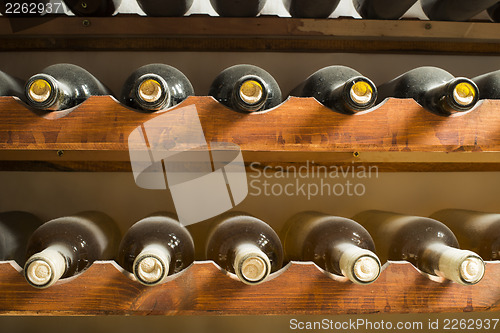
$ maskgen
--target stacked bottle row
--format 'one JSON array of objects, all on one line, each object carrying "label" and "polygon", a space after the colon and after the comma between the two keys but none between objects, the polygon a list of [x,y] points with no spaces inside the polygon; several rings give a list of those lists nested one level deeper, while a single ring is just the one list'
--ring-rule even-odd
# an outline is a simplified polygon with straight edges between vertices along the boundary
[{"label": "stacked bottle row", "polygon": [[[323,68],[314,73],[290,92],[290,96],[313,97],[330,109],[345,114],[353,114],[370,109],[387,98],[412,98],[422,106],[433,113],[444,116],[472,110],[480,99],[500,99],[500,70],[469,79],[461,77],[457,78],[443,69],[432,67],[420,67],[409,71],[377,87],[371,80],[352,68],[338,65]],[[26,85],[20,80],[0,71],[0,96],[16,96],[37,110],[54,111],[69,109],[82,103],[92,95],[112,95],[111,91],[95,77],[83,68],[70,64],[55,64],[44,69],[27,80]],[[166,109],[176,105],[195,94],[192,84],[186,76],[174,67],[163,64],[148,64],[137,69],[126,79],[119,97],[120,102],[133,109],[149,112]],[[224,105],[236,111],[245,112],[253,112],[271,109],[282,103],[282,93],[276,80],[266,70],[252,65],[243,64],[230,67],[221,72],[212,82],[208,94]]]},{"label": "stacked bottle row", "polygon": [[[500,18],[499,4],[498,0],[477,0],[473,1],[461,0],[351,0],[354,7],[361,17],[369,19],[399,19],[414,5],[418,2],[427,17],[432,20],[455,21],[466,21],[483,11],[488,9],[488,13],[494,21],[498,22]],[[340,4],[341,0],[306,1],[302,0],[282,0],[284,6],[292,17],[309,18],[328,18]],[[237,2],[229,0],[210,0],[210,4],[220,16],[231,17],[255,17],[261,12],[266,4],[267,0],[249,0],[242,2]],[[123,0],[63,0],[65,4],[75,15],[84,16],[110,16],[116,13]],[[161,16],[165,17],[182,16],[187,13],[193,4],[193,0],[174,0],[168,1],[146,0],[135,0],[147,16]],[[48,13],[53,13],[52,6],[48,7],[49,0],[42,0],[27,2],[18,0],[2,1],[3,7],[1,13],[9,15],[40,15]]]},{"label": "stacked bottle row", "polygon": [[[481,280],[485,271],[484,260],[500,260],[500,215],[466,210],[449,209],[436,212],[428,218],[381,211],[364,211],[351,219],[314,212],[304,212],[290,218],[283,229],[280,236],[264,221],[244,213],[227,213],[212,221],[205,246],[205,259],[211,260],[244,283],[251,285],[264,282],[270,274],[280,270],[287,261],[311,261],[333,276],[342,276],[357,284],[368,284],[374,282],[382,271],[381,262],[407,260],[426,276],[446,279],[464,285],[473,285]],[[120,240],[120,231],[112,219],[104,213],[88,211],[51,220],[42,224],[40,220],[31,214],[23,212],[9,212],[0,214],[0,260],[15,260],[24,267],[24,275],[31,285],[38,288],[50,287],[60,279],[77,275],[86,270],[96,260],[116,260],[127,271],[133,274],[136,280],[145,285],[154,285],[164,282],[167,276],[181,272],[193,263],[195,256],[193,240],[188,230],[169,213],[155,213],[135,223]]]}]

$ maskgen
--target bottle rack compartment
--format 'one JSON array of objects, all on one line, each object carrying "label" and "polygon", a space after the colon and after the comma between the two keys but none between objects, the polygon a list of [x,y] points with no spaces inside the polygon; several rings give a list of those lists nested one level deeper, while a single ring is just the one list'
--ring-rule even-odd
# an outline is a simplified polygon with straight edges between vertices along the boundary
[{"label": "bottle rack compartment", "polygon": [[147,121],[174,110],[195,105],[207,142],[231,142],[237,144],[243,152],[246,161],[257,161],[267,163],[298,163],[309,161],[326,164],[376,163],[392,171],[429,170],[481,170],[500,171],[500,101],[487,100],[475,109],[460,116],[446,117],[433,114],[419,106],[415,101],[406,99],[389,99],[377,108],[364,114],[346,115],[332,111],[311,98],[291,98],[272,110],[248,114],[230,110],[210,97],[190,97],[184,102],[169,110],[155,113],[142,113],[126,108],[110,96],[93,96],[70,112],[62,111],[41,114],[28,108],[25,104],[12,97],[0,97],[0,170],[7,170],[77,170],[92,171],[106,170],[117,171],[130,171],[130,160],[128,150],[128,136],[133,130]]},{"label": "bottle rack compartment", "polygon": [[271,276],[271,280],[256,286],[248,286],[228,276],[212,261],[196,262],[184,271],[171,277],[166,283],[152,287],[145,287],[128,277],[116,263],[111,261],[95,262],[88,270],[76,277],[60,281],[50,288],[39,290],[29,286],[21,274],[19,266],[13,262],[0,262],[0,315],[132,315],[231,315],[342,314],[460,312],[481,311],[500,311],[500,285],[497,278],[500,273],[500,262],[488,262],[483,280],[475,286],[464,286],[454,283],[432,281],[417,271],[411,264],[404,262],[393,262],[386,264],[378,280],[369,285],[356,285],[348,281],[334,280],[312,263],[293,262]]},{"label": "bottle rack compartment", "polygon": [[399,53],[409,51],[413,53],[419,52],[481,54],[500,54],[498,24],[487,22],[445,22],[414,20],[362,20],[350,18],[328,19],[310,19],[277,17],[270,15],[251,18],[210,17],[209,15],[193,15],[186,17],[143,17],[131,14],[122,14],[114,17],[103,18],[95,17],[89,18],[60,16],[41,18],[0,18],[0,51],[55,50],[113,50],[120,51],[133,50],[146,51],[157,50],[180,51],[265,51],[346,52],[386,52]]}]

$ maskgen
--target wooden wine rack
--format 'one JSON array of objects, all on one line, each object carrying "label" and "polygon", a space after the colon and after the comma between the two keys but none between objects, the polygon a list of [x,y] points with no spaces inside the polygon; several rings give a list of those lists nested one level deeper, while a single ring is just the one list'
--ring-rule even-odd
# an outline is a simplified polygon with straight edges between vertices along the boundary
[{"label": "wooden wine rack", "polygon": [[[345,115],[332,111],[311,98],[291,98],[272,110],[248,114],[230,110],[210,97],[190,97],[179,105],[169,110],[155,113],[142,113],[125,107],[109,96],[94,96],[72,110],[47,113],[31,110],[19,100],[9,97],[0,97],[0,169],[5,170],[113,171],[130,171],[130,160],[128,150],[128,136],[137,127],[162,113],[195,105],[207,142],[231,142],[237,144],[243,152],[245,161],[256,161],[268,164],[291,164],[311,162],[318,164],[376,164],[381,170],[396,171],[500,171],[500,101],[485,101],[477,108],[463,115],[452,117],[437,116],[424,109],[412,100],[390,99],[377,108],[363,114]],[[183,124],[172,124],[173,128]]]},{"label": "wooden wine rack", "polygon": [[37,18],[22,18],[10,19],[0,16],[0,51],[80,50],[93,51],[157,51],[161,50],[174,51],[241,51],[252,52],[287,51],[310,52],[370,52],[407,53],[500,54],[500,37],[498,24],[487,22],[443,22],[412,20],[362,20],[350,18],[324,19],[283,18],[271,15],[254,18],[241,18],[211,17],[207,15],[192,15],[188,17],[174,17],[164,18],[122,14],[111,18],[88,18],[60,16]]},{"label": "wooden wine rack", "polygon": [[313,264],[293,262],[271,276],[269,281],[256,286],[248,286],[227,275],[211,261],[209,262],[196,262],[186,270],[169,278],[166,283],[152,287],[146,287],[133,280],[114,262],[96,262],[84,273],[67,281],[62,280],[50,288],[39,290],[28,285],[15,262],[0,262],[0,315],[7,315],[224,315],[249,315],[264,314],[269,315],[330,314],[417,313],[489,311],[500,311],[500,285],[497,278],[500,273],[500,263],[487,262],[485,278],[475,286],[464,286],[449,282],[443,283],[432,281],[417,271],[411,264],[400,262],[387,263],[378,280],[369,285],[356,285],[339,277],[335,280]]}]

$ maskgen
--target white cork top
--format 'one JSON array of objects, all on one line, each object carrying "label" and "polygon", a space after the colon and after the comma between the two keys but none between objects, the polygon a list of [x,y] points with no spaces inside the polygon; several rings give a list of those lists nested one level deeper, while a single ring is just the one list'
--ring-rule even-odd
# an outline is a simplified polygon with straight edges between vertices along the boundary
[{"label": "white cork top", "polygon": [[40,288],[45,288],[49,287],[58,281],[64,273],[66,269],[66,261],[62,254],[58,251],[54,249],[49,248],[32,256],[27,262],[25,268],[25,276],[28,282],[35,287]]},{"label": "white cork top", "polygon": [[133,272],[139,282],[145,285],[151,286],[163,282],[168,275],[170,260],[170,256],[167,250],[163,246],[157,245],[150,245],[143,250],[136,258],[133,265]]},{"label": "white cork top", "polygon": [[271,264],[267,255],[256,246],[251,244],[245,244],[239,246],[237,249],[234,263],[234,267],[237,277],[243,282],[250,285],[258,284],[264,281],[270,273],[271,269]]},{"label": "white cork top", "polygon": [[381,270],[381,263],[377,256],[372,252],[352,244],[346,245],[341,248],[344,250],[339,263],[340,268],[343,274],[353,282],[359,284],[368,284],[374,282],[380,274]]},{"label": "white cork top", "polygon": [[469,285],[478,283],[483,278],[485,270],[485,265],[483,260],[476,254],[470,251],[453,248],[447,248],[442,254],[439,261],[439,270],[438,274],[450,280],[463,285]]}]

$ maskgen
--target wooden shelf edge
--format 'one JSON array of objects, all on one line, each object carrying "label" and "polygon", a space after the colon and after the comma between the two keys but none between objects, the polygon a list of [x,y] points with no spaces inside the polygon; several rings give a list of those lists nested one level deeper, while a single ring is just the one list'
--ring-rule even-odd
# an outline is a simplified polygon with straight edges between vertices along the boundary
[{"label": "wooden shelf edge", "polygon": [[432,281],[420,273],[410,263],[394,262],[386,264],[380,278],[370,285],[359,286],[347,281],[334,280],[312,263],[292,262],[266,282],[256,286],[248,286],[225,274],[212,262],[196,262],[187,269],[173,277],[166,283],[152,287],[143,286],[126,276],[115,262],[97,262],[82,274],[68,281],[60,281],[49,289],[38,290],[28,285],[16,267],[9,262],[2,262],[0,266],[0,315],[100,315],[104,314],[123,315],[271,315],[314,314],[422,313],[443,312],[500,311],[500,285],[497,280],[500,269],[500,262],[488,262],[485,276],[479,284],[465,287],[455,283],[440,283]]},{"label": "wooden shelf edge", "polygon": [[442,22],[419,20],[363,20],[351,18],[325,19],[308,19],[267,16],[252,18],[236,18],[214,17],[206,15],[194,15],[187,17],[157,18],[134,15],[120,15],[109,18],[96,18],[69,17],[61,15],[56,17],[36,18],[0,18],[0,51],[73,49],[78,50],[139,50],[210,51],[230,50],[247,51],[316,51],[371,52],[406,52],[480,53],[495,54],[500,53],[500,36],[497,24],[489,22]]},{"label": "wooden shelf edge", "polygon": [[369,112],[353,115],[340,114],[325,107],[312,98],[301,98],[291,97],[276,108],[262,112],[248,113],[235,112],[220,104],[211,97],[193,96],[171,109],[154,113],[143,113],[131,110],[123,106],[110,96],[93,96],[70,112],[62,111],[39,115],[13,97],[0,97],[0,150],[26,150],[109,151],[128,152],[128,134],[155,117],[155,122],[150,122],[146,125],[152,132],[167,129],[174,131],[189,131],[186,122],[173,123],[174,116],[190,108],[195,108],[207,142],[231,142],[237,144],[244,151],[283,152],[495,152],[500,151],[500,101],[494,100],[483,101],[477,108],[460,116],[448,117],[435,115],[420,107],[415,101],[407,99],[389,99]]}]

